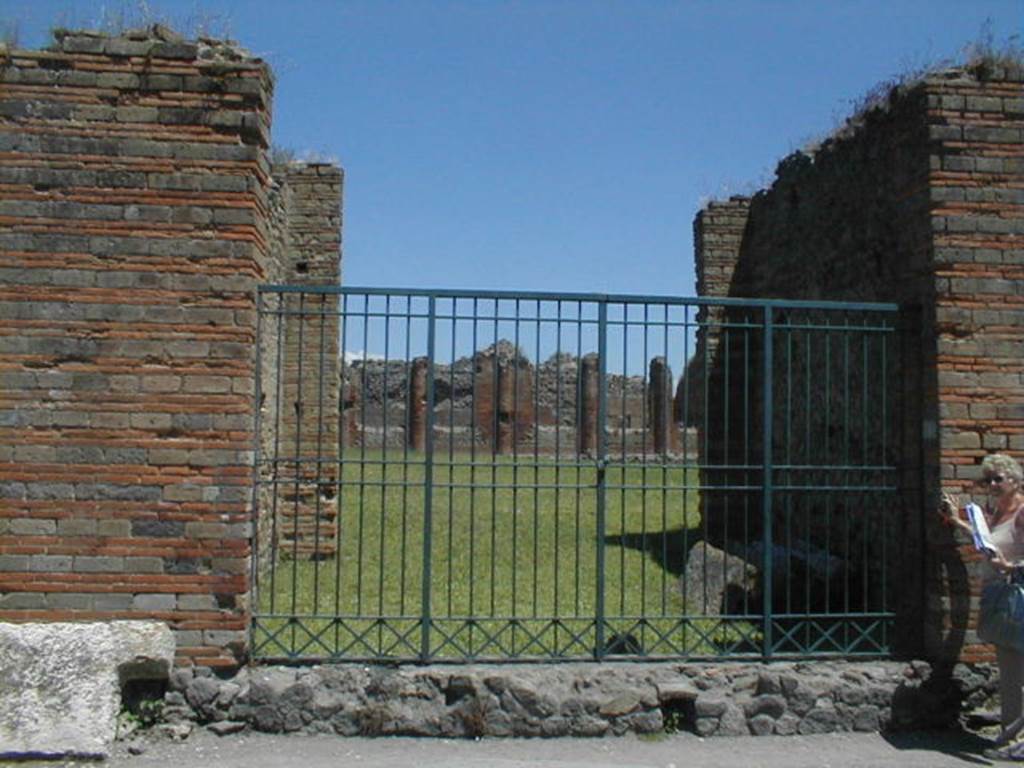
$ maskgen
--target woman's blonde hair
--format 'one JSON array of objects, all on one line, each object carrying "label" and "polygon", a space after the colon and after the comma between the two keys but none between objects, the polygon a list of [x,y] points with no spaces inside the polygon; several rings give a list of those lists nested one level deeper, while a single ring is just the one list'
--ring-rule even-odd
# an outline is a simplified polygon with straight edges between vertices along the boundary
[{"label": "woman's blonde hair", "polygon": [[982,472],[985,474],[1000,474],[1013,479],[1020,483],[1024,480],[1024,471],[1019,463],[1013,458],[1005,454],[991,454],[984,458],[981,465]]}]

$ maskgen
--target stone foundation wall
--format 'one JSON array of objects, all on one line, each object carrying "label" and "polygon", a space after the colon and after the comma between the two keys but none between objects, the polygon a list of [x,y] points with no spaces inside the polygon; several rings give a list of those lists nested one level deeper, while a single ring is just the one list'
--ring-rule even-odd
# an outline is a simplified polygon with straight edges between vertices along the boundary
[{"label": "stone foundation wall", "polygon": [[451,737],[602,736],[677,730],[712,736],[813,734],[846,731],[891,731],[953,726],[964,709],[989,706],[998,684],[990,665],[934,667],[924,662],[820,662],[811,663],[651,664],[585,664],[374,667],[343,665],[298,668],[264,667],[244,670],[232,679],[219,679],[207,670],[179,670],[173,673],[164,711],[175,727],[198,723],[223,733],[246,728],[272,733],[290,732]]}]

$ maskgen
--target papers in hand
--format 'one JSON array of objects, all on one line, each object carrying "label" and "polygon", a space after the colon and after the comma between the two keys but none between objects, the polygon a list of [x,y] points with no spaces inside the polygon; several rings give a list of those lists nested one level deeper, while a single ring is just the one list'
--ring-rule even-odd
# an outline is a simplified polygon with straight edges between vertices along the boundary
[{"label": "papers in hand", "polygon": [[990,530],[981,507],[974,503],[968,503],[965,508],[967,518],[972,530],[973,542],[977,551],[993,556],[999,555],[998,550],[991,538]]}]

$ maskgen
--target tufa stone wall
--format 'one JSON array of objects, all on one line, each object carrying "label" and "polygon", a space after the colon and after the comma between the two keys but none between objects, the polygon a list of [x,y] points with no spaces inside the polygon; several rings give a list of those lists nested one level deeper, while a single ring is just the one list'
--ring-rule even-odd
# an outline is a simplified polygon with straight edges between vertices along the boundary
[{"label": "tufa stone wall", "polygon": [[[255,401],[256,285],[289,274],[277,260],[286,249],[337,253],[337,230],[328,243],[322,227],[339,225],[337,213],[305,217],[315,196],[341,186],[337,169],[292,169],[274,184],[267,159],[272,81],[266,64],[233,45],[213,40],[186,41],[161,26],[116,37],[63,32],[49,50],[0,52],[0,620],[70,621],[149,618],[167,622],[174,631],[180,659],[212,666],[234,666],[245,654],[249,583]],[[295,226],[280,227],[281,216],[296,216]]]},{"label": "tufa stone wall", "polygon": [[[983,456],[994,449],[1024,454],[1024,399],[1020,361],[1024,304],[1019,289],[1024,261],[1024,105],[1021,70],[977,67],[944,71],[891,93],[887,102],[862,114],[812,154],[798,153],[781,162],[774,185],[750,199],[710,205],[695,220],[698,280],[706,295],[897,302],[903,306],[901,331],[888,386],[894,397],[887,459],[899,467],[900,505],[885,528],[862,530],[867,544],[883,533],[901,544],[894,606],[899,615],[897,646],[936,658],[989,659],[990,653],[973,634],[977,593],[975,558],[965,540],[940,527],[934,515],[940,484],[955,492],[970,493]],[[700,338],[697,357],[720,369],[724,361],[716,329]],[[827,417],[828,394],[819,374],[813,384],[814,429]],[[880,426],[874,418],[855,452],[872,450]],[[721,440],[708,448],[713,453],[730,449]],[[796,382],[805,387],[810,372]]]}]

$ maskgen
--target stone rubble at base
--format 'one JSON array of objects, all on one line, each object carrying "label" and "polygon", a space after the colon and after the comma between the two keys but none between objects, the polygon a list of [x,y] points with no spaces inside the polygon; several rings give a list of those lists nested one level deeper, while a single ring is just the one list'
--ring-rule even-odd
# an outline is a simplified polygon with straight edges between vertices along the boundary
[{"label": "stone rubble at base", "polygon": [[701,736],[776,735],[907,730],[954,725],[965,708],[990,707],[998,682],[992,665],[941,667],[922,662],[869,662],[819,661],[788,663],[658,663],[367,667],[353,664],[306,667],[256,667],[244,669],[230,679],[221,679],[205,668],[179,668],[172,673],[163,715],[172,726],[203,724],[217,732],[235,732],[245,728],[268,733],[335,733],[341,735],[398,735],[448,737],[514,737],[597,736],[691,730]]}]

